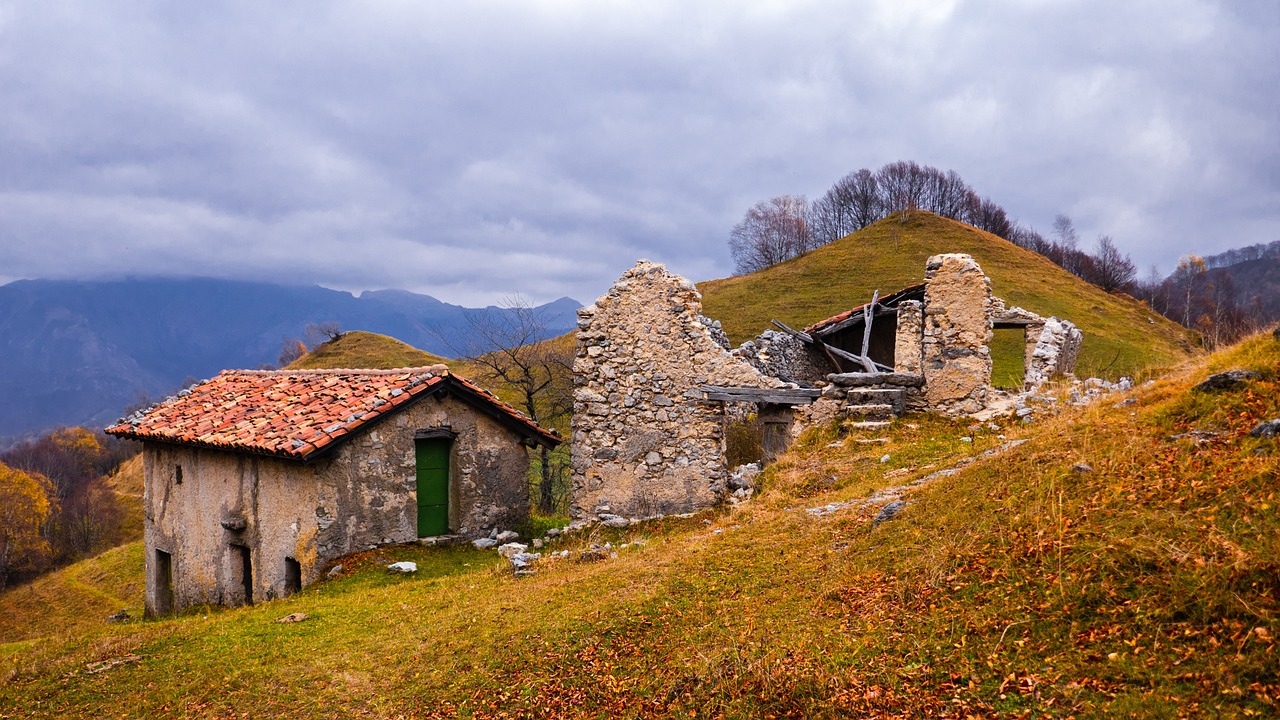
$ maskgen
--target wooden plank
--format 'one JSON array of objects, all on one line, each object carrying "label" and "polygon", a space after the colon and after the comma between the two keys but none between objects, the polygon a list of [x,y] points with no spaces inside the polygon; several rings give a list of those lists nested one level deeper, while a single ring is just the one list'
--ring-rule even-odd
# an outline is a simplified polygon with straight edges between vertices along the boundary
[{"label": "wooden plank", "polygon": [[[862,367],[865,367],[864,360],[869,360],[869,358],[865,358],[832,346],[825,346],[832,352]],[[872,361],[876,369],[882,371],[892,371],[892,368]]]},{"label": "wooden plank", "polygon": [[875,372],[877,368],[869,357],[869,345],[871,334],[872,325],[874,318],[874,313],[879,297],[879,291],[877,288],[873,294],[872,300],[864,309],[864,324],[863,339],[861,351],[861,361],[866,372]]},{"label": "wooden plank", "polygon": [[746,402],[782,405],[792,405],[811,404],[815,399],[811,397],[804,397],[761,394],[749,396],[745,395],[707,392],[706,400],[725,402]]},{"label": "wooden plank", "polygon": [[785,332],[798,338],[807,343],[812,344],[815,342],[814,338],[807,333],[795,330],[775,319],[770,322],[774,325]]},{"label": "wooden plank", "polygon": [[717,392],[728,393],[739,392],[744,393],[767,392],[779,394],[790,394],[799,397],[817,397],[821,395],[821,388],[790,388],[786,387],[770,388],[761,388],[746,386],[727,386],[703,385],[698,388],[706,392]]},{"label": "wooden plank", "polygon": [[709,385],[698,388],[707,395],[705,399],[726,402],[749,402],[785,405],[808,404],[821,395],[821,390],[814,388],[758,388],[714,386]]},{"label": "wooden plank", "polygon": [[862,386],[882,384],[917,387],[924,385],[923,375],[913,373],[879,372],[877,373],[843,373],[829,374],[827,377],[829,381],[842,386]]}]

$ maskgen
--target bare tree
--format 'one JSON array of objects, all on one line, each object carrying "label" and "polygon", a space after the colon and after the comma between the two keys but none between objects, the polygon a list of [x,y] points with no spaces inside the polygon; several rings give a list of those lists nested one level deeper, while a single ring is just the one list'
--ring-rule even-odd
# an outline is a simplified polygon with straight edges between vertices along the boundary
[{"label": "bare tree", "polygon": [[900,211],[918,209],[922,207],[929,182],[926,170],[913,161],[898,161],[881,167],[876,176],[880,191],[880,195],[886,215]]},{"label": "bare tree", "polygon": [[1192,327],[1192,312],[1193,300],[1196,300],[1201,292],[1207,270],[1206,264],[1202,258],[1193,254],[1181,257],[1177,267],[1171,277],[1175,285],[1183,285],[1184,295],[1184,302],[1182,324],[1188,328]]},{"label": "bare tree", "polygon": [[804,196],[781,195],[756,204],[749,209],[742,220],[731,230],[729,244],[737,274],[744,274],[763,269],[806,252],[817,246],[810,228],[808,205]]},{"label": "bare tree", "polygon": [[869,169],[862,169],[847,175],[836,182],[818,202],[814,203],[813,212],[814,233],[822,243],[832,242],[884,218],[883,206],[876,177]]},{"label": "bare tree", "polygon": [[[533,421],[545,427],[553,427],[567,419],[572,413],[572,366],[575,350],[571,345],[549,338],[551,320],[516,293],[503,299],[500,313],[468,311],[465,315],[468,332],[461,341],[456,334],[438,333],[451,352],[466,359],[481,371],[480,381],[498,386],[498,392],[513,397],[518,408]],[[552,452],[542,445],[539,457],[538,507],[541,513],[551,514],[556,510],[558,469],[552,467]]]},{"label": "bare tree", "polygon": [[291,364],[306,354],[307,350],[306,345],[300,340],[296,338],[285,338],[282,342],[282,346],[277,361],[280,368],[284,368]]},{"label": "bare tree", "polygon": [[1055,241],[1068,248],[1076,248],[1078,241],[1078,234],[1070,217],[1060,213],[1055,216],[1053,223],[1053,237]]},{"label": "bare tree", "polygon": [[339,323],[335,321],[320,322],[310,323],[305,327],[303,337],[309,348],[313,349],[324,342],[336,340],[344,334]]},{"label": "bare tree", "polygon": [[1132,285],[1136,277],[1136,266],[1129,256],[1121,253],[1109,236],[1103,235],[1098,238],[1091,268],[1094,282],[1105,291],[1110,292],[1123,289]]}]

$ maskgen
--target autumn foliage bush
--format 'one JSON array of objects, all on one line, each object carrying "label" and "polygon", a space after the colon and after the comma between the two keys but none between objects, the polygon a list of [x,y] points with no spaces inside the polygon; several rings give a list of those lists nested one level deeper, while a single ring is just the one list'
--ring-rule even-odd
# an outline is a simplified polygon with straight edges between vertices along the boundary
[{"label": "autumn foliage bush", "polygon": [[[7,549],[0,549],[0,583],[25,580],[48,569],[73,562],[119,544],[126,537],[125,515],[119,499],[105,481],[105,477],[126,459],[137,453],[136,445],[79,427],[59,429],[42,437],[20,443],[0,456],[0,464],[11,474],[0,492],[0,512],[14,520],[0,524],[0,536],[11,535],[22,538]],[[30,539],[30,527],[37,527],[36,539]],[[21,499],[10,503],[5,497]]]}]

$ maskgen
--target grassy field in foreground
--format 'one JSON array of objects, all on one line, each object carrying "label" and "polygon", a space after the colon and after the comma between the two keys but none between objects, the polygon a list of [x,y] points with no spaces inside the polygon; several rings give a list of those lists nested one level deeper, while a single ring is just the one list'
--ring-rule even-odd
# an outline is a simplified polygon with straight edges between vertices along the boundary
[{"label": "grassy field in foreground", "polygon": [[[581,717],[1276,716],[1280,691],[1276,638],[1280,631],[1280,526],[1277,440],[1248,436],[1258,421],[1280,417],[1280,343],[1267,335],[1187,365],[1147,386],[1026,426],[982,427],[930,417],[905,417],[879,437],[828,430],[811,433],[763,475],[763,494],[747,505],[590,536],[594,542],[634,543],[600,563],[575,561],[587,538],[570,540],[571,560],[544,561],[537,576],[516,580],[493,554],[472,549],[385,548],[349,561],[342,577],[309,587],[297,596],[239,609],[198,608],[177,618],[59,631],[65,621],[52,611],[27,640],[0,645],[0,717],[143,716]],[[855,498],[970,460],[963,470],[910,491],[910,505],[893,521],[873,527],[874,506],[815,518],[804,509]],[[1262,374],[1237,390],[1207,395],[1189,391],[1210,372],[1239,366]],[[388,576],[381,564],[401,558],[420,562],[416,577]],[[992,459],[980,455],[1013,438],[1029,441]],[[296,625],[274,622],[293,611],[310,616]]]},{"label": "grassy field in foreground", "polygon": [[[938,253],[966,253],[973,256],[992,280],[992,291],[1011,307],[1020,306],[1044,316],[1056,316],[1070,320],[1083,330],[1085,339],[1076,375],[1108,377],[1133,376],[1148,368],[1171,365],[1186,357],[1192,346],[1189,332],[1126,295],[1109,294],[1061,269],[1045,258],[976,228],[923,211],[914,211],[908,216],[894,215],[840,240],[764,270],[746,275],[699,283],[707,316],[720,320],[735,345],[771,328],[770,320],[778,319],[797,329],[868,301],[877,288],[883,295],[923,281],[927,258]],[[997,364],[1021,366],[1018,356],[1000,357],[1021,351],[1015,343],[1003,342],[992,348]]]}]

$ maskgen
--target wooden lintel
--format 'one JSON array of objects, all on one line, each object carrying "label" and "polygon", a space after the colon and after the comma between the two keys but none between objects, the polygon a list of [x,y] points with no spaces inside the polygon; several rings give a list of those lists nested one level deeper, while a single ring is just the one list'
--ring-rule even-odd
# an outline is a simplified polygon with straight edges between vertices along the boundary
[{"label": "wooden lintel", "polygon": [[708,400],[728,402],[749,402],[785,405],[808,404],[821,395],[821,390],[814,388],[767,388],[733,387],[705,385],[698,388],[703,392]]}]

